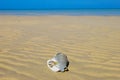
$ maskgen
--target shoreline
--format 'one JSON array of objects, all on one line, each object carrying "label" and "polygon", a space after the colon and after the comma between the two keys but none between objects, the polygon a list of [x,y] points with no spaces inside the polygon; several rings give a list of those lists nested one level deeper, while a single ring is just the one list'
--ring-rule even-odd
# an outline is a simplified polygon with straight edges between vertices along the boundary
[{"label": "shoreline", "polygon": [[4,14],[9,15],[17,15],[22,16],[20,15],[25,16],[23,15],[28,16],[26,15],[33,16],[42,16],[46,15],[44,16],[51,15],[60,15],[63,16],[61,15],[65,16],[63,15],[68,16],[66,15],[71,16],[120,16],[120,9],[75,9],[77,10],[67,9],[69,10],[65,9],[61,10],[63,9],[58,10],[60,9],[56,10],[58,9],[54,10],[55,9],[51,10],[52,9],[48,10],[0,10],[0,15],[6,15]]}]

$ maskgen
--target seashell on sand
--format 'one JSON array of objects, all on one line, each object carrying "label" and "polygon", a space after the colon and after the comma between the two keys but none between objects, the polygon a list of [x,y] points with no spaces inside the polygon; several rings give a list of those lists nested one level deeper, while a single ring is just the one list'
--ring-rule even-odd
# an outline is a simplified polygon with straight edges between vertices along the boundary
[{"label": "seashell on sand", "polygon": [[68,71],[68,68],[69,62],[66,55],[62,53],[57,53],[53,58],[48,60],[47,63],[47,65],[52,71],[57,72],[61,72]]}]

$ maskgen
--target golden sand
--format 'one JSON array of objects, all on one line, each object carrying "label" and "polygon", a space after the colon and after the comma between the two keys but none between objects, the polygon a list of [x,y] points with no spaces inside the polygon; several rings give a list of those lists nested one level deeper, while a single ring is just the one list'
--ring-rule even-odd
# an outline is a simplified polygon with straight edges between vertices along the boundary
[{"label": "golden sand", "polygon": [[[0,80],[120,80],[120,16],[8,16],[4,15],[0,16]],[[69,68],[68,72],[61,73],[57,73],[53,72],[47,67],[46,62],[49,59],[58,52],[61,52],[67,55],[70,62]]]}]

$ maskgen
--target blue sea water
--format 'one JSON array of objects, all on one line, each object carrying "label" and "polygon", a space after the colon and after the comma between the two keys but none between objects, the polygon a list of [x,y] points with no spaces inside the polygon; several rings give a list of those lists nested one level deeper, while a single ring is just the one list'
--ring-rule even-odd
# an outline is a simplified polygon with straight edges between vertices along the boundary
[{"label": "blue sea water", "polygon": [[47,10],[0,10],[0,15],[23,15],[21,16],[26,15],[24,16],[28,15],[32,15],[36,16],[41,15],[39,16],[44,15],[65,15],[80,16],[120,16],[120,9],[49,9]]}]

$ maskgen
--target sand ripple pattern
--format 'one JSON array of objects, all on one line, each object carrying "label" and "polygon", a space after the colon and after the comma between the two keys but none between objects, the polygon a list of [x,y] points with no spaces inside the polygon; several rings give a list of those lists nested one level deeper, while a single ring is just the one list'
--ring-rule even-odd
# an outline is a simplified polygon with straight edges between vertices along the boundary
[{"label": "sand ripple pattern", "polygon": [[[3,20],[0,19],[0,80],[75,80],[120,80],[120,36],[119,38],[120,30],[120,21],[120,17],[99,17],[91,16],[93,17],[73,16],[23,16],[25,17],[19,16],[0,16]],[[46,62],[47,60],[57,53],[57,52],[61,52],[65,53],[68,57],[70,62],[69,71],[64,73],[55,73],[48,69]]]}]

